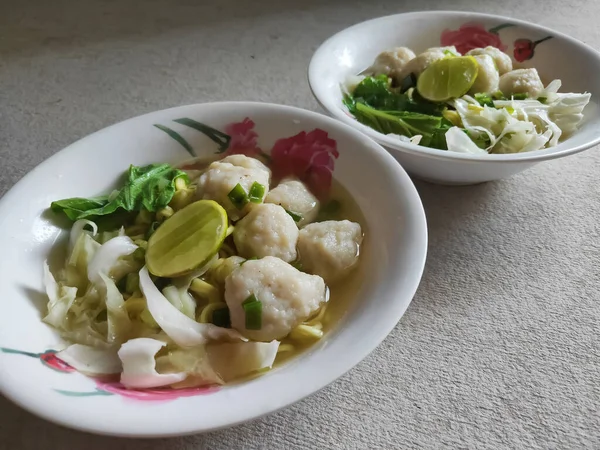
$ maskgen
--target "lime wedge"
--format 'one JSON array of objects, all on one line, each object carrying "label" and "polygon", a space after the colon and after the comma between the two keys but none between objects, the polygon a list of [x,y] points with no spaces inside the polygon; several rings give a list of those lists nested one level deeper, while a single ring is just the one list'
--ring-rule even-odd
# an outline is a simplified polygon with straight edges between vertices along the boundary
[{"label": "lime wedge", "polygon": [[171,277],[184,275],[206,264],[218,251],[225,239],[228,227],[228,220],[226,212],[219,204],[211,200],[200,200],[189,205],[180,210],[164,222],[149,239],[146,254],[146,263],[149,270],[152,274],[162,277]]},{"label": "lime wedge", "polygon": [[473,85],[478,74],[478,64],[475,58],[471,56],[443,58],[432,63],[419,77],[417,81],[417,90],[421,96],[428,100],[435,102],[442,102],[465,95]]}]

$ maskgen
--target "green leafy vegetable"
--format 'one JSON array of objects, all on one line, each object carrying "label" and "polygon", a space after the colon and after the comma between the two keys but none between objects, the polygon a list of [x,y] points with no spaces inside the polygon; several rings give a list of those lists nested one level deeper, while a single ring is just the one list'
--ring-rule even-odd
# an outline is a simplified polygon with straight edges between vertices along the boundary
[{"label": "green leafy vegetable", "polygon": [[528,98],[528,95],[525,93],[516,93],[511,96],[513,100],[524,100]]},{"label": "green leafy vegetable", "polygon": [[87,199],[83,198],[71,198],[52,202],[51,209],[56,212],[62,212],[71,220],[87,219],[108,216],[124,211],[129,212],[145,210],[155,212],[167,206],[175,192],[175,181],[179,178],[187,179],[186,173],[167,164],[152,164],[144,167],[130,166],[125,183],[119,190],[114,191],[111,195]]},{"label": "green leafy vegetable", "polygon": [[243,187],[239,183],[228,193],[228,197],[232,203],[237,209],[241,209],[248,203],[249,199],[247,194]]},{"label": "green leafy vegetable", "polygon": [[444,105],[430,102],[426,100],[415,91],[410,94],[398,92],[390,88],[388,77],[384,75],[380,75],[376,77],[367,77],[357,85],[351,97],[347,95],[343,102],[347,106],[351,113],[355,114],[356,105],[361,103],[369,106],[375,109],[389,111],[402,111],[440,115]]},{"label": "green leafy vegetable", "polygon": [[443,118],[413,112],[403,111],[381,111],[358,102],[356,105],[355,117],[360,122],[384,134],[395,134],[410,137],[417,135],[430,136],[441,126]]},{"label": "green leafy vegetable", "polygon": [[254,294],[251,294],[242,304],[245,314],[245,328],[248,330],[260,330],[262,327],[262,303],[258,300]]}]

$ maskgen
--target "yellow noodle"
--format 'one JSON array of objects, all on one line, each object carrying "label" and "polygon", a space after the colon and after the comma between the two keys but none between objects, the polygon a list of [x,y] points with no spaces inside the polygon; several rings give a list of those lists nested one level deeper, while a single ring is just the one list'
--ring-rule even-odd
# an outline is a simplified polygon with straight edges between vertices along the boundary
[{"label": "yellow noodle", "polygon": [[190,290],[195,294],[200,297],[209,301],[209,303],[213,303],[220,302],[221,298],[219,290],[214,286],[203,280],[199,278],[195,278],[192,282],[190,286]]},{"label": "yellow noodle", "polygon": [[321,323],[324,317],[326,309],[327,309],[327,305],[326,304],[321,307],[316,316],[310,319],[303,323],[306,325],[312,326],[318,323]]},{"label": "yellow noodle", "polygon": [[295,350],[295,346],[292,344],[282,344],[284,343],[280,344],[278,348],[277,353],[290,352],[294,351]]},{"label": "yellow noodle", "polygon": [[217,302],[215,303],[210,303],[201,310],[199,318],[199,323],[210,323],[212,319],[212,315],[215,310],[228,307],[225,302]]},{"label": "yellow noodle", "polygon": [[304,325],[299,325],[290,332],[289,337],[291,339],[298,342],[311,342],[320,339],[323,335],[323,331],[312,326]]},{"label": "yellow noodle", "polygon": [[170,217],[174,214],[174,210],[170,206],[166,206],[166,207],[160,210],[156,213],[156,219],[159,221],[163,221],[169,218]]},{"label": "yellow noodle", "polygon": [[154,214],[151,212],[147,210],[143,209],[137,215],[135,219],[135,224],[138,225],[148,225],[152,223],[154,219]]},{"label": "yellow noodle", "polygon": [[175,181],[175,187],[176,191],[180,191],[185,189],[187,188],[187,184],[185,180],[181,177],[177,177]]}]

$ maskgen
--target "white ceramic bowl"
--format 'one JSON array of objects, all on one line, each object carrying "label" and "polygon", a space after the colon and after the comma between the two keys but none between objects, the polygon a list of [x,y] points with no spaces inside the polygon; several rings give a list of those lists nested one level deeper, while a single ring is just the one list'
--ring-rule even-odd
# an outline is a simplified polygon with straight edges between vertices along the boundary
[{"label": "white ceramic bowl", "polygon": [[[119,123],[80,140],[47,160],[21,180],[0,202],[0,310],[0,391],[20,406],[51,421],[74,428],[104,434],[154,437],[196,433],[236,424],[275,411],[319,390],[346,372],[369,354],[395,326],[409,304],[421,279],[427,248],[426,220],[419,196],[407,174],[384,149],[363,134],[340,122],[319,114],[291,107],[247,102],[191,105],[155,112]],[[202,392],[177,391],[180,396],[163,391],[131,392],[114,383],[101,383],[69,370],[49,350],[63,347],[55,333],[40,321],[47,299],[43,293],[42,264],[63,232],[54,223],[47,209],[52,200],[75,196],[91,196],[108,191],[129,164],[142,165],[154,162],[180,162],[191,157],[179,143],[153,125],[160,124],[178,132],[200,156],[215,153],[216,144],[197,131],[172,121],[187,116],[223,131],[227,124],[249,117],[254,121],[260,147],[268,150],[277,139],[320,128],[336,140],[340,155],[335,164],[334,175],[356,200],[366,219],[366,243],[363,254],[366,276],[354,303],[339,324],[308,352],[255,380]]]},{"label": "white ceramic bowl", "polygon": [[[440,184],[471,184],[504,178],[522,171],[542,161],[563,157],[588,149],[600,142],[600,112],[598,105],[600,92],[600,63],[600,54],[590,47],[562,33],[512,18],[466,12],[433,11],[393,15],[363,22],[341,31],[324,42],[315,53],[310,63],[308,74],[310,87],[317,100],[329,114],[361,131],[387,148],[411,175]],[[555,79],[562,79],[562,92],[591,92],[592,100],[585,110],[585,118],[578,132],[554,148],[520,154],[478,155],[462,154],[423,147],[400,141],[361,124],[349,115],[342,103],[340,84],[350,75],[356,75],[368,67],[380,52],[399,46],[406,46],[418,53],[428,48],[442,45],[442,35],[445,30],[456,31],[452,34],[446,33],[445,45],[459,43],[466,49],[488,45],[501,46],[508,53],[524,61],[513,60],[516,66],[537,68],[545,82]],[[534,44],[549,36],[553,38]],[[466,24],[472,25],[471,29],[465,29]]]}]

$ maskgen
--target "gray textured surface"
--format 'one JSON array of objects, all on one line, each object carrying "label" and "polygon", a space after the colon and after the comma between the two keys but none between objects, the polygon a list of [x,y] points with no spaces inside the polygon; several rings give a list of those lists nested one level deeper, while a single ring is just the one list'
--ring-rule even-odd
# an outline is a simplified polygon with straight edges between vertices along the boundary
[{"label": "gray textured surface", "polygon": [[[278,414],[230,430],[179,439],[134,441],[92,436],[63,429],[33,417],[0,397],[0,449],[178,450],[205,449],[527,448],[556,449],[600,448],[600,306],[600,223],[599,148],[540,166],[506,181],[464,188],[451,188],[417,184],[428,214],[431,241],[429,259],[421,287],[400,325],[370,357],[340,380],[314,396]],[[470,9],[516,16],[554,27],[600,48],[600,32],[597,26],[600,4],[595,1],[481,1],[476,5],[468,1],[327,1],[200,2],[189,0],[54,1],[0,2],[0,196],[38,163],[80,137],[124,118],[180,104],[219,100],[261,100],[318,109],[308,90],[305,74],[310,55],[327,36],[351,24],[371,17],[415,9]]]}]

